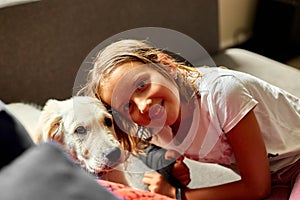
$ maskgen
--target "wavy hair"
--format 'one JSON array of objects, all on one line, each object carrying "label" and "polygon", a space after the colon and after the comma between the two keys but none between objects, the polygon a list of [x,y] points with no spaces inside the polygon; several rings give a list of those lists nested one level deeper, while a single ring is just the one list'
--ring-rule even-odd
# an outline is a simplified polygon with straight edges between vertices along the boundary
[{"label": "wavy hair", "polygon": [[[179,90],[181,100],[188,102],[197,94],[194,84],[195,79],[201,76],[198,70],[189,65],[181,57],[180,59],[174,54],[161,49],[156,48],[150,45],[149,41],[144,41],[129,39],[124,39],[111,44],[100,51],[95,58],[93,63],[93,67],[89,72],[87,78],[87,82],[79,92],[79,95],[85,95],[95,97],[103,102],[102,97],[101,99],[102,89],[105,85],[110,83],[105,82],[115,68],[120,66],[124,63],[137,61],[146,64],[151,64],[151,66],[165,77],[177,85]],[[110,106],[108,102],[104,102],[108,110],[111,110],[116,122],[115,127],[119,141],[124,149],[130,152],[137,153],[141,152],[149,145],[149,141],[151,138],[151,129],[139,126],[124,117]],[[168,63],[165,59],[161,59],[158,55],[163,53],[167,57]],[[170,64],[175,67],[176,72],[176,79],[174,76],[174,67],[170,68]]]}]

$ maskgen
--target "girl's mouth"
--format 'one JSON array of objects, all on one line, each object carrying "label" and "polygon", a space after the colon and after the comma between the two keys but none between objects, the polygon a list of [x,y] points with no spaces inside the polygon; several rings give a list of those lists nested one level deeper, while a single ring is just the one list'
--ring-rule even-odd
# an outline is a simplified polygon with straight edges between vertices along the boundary
[{"label": "girl's mouth", "polygon": [[150,108],[149,115],[151,120],[159,119],[163,117],[165,113],[164,105],[164,101],[163,100],[161,104],[155,104]]}]

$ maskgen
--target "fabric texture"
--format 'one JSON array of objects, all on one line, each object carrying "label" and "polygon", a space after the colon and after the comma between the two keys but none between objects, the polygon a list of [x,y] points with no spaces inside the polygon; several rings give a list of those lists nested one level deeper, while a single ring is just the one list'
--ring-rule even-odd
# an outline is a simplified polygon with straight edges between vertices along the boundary
[{"label": "fabric texture", "polygon": [[9,113],[9,112],[6,108],[5,104],[1,101],[0,102],[0,156],[0,169],[5,166],[12,162],[15,158],[19,156],[28,149],[33,146],[34,146],[34,144],[30,137],[25,129],[15,117]]},{"label": "fabric texture", "polygon": [[173,199],[166,196],[155,193],[154,193],[147,191],[139,190],[131,188],[127,186],[121,184],[103,180],[99,180],[98,183],[103,186],[108,190],[110,191],[120,198],[126,200],[155,200],[169,200]]},{"label": "fabric texture", "polygon": [[[262,80],[247,74],[235,71],[220,69],[212,69],[204,72],[208,75],[213,70],[217,70],[218,78],[214,80],[220,79],[223,76],[223,82],[219,86],[219,90],[216,90],[214,94],[218,92],[222,93],[221,88],[227,87],[226,89],[230,91],[228,87],[233,81],[238,81],[238,86],[243,88],[233,88],[232,91],[244,89],[246,93],[244,94],[248,96],[258,103],[253,109],[262,133],[269,157],[271,172],[274,172],[297,161],[300,155],[300,147],[298,142],[300,138],[300,125],[299,121],[300,111],[300,99],[285,91]],[[233,91],[231,98],[226,98],[220,95],[217,99],[228,105],[223,105],[218,108],[218,118],[222,120],[222,115],[232,115],[229,118],[235,119],[235,125],[243,117],[235,118],[233,117],[238,113],[231,113],[226,108],[230,109],[241,106],[240,101],[245,102],[244,98],[240,99]],[[225,134],[229,129],[224,129]],[[211,102],[215,104],[219,102]]]},{"label": "fabric texture", "polygon": [[297,162],[280,170],[277,172],[273,173],[271,179],[272,177],[271,195],[265,199],[268,200],[299,200],[300,198],[300,160],[297,161]]},{"label": "fabric texture", "polygon": [[83,171],[83,169],[74,163],[70,157],[62,150],[58,144],[51,142],[43,143],[29,149],[10,164],[0,170],[0,199],[11,200],[15,200],[19,199],[26,200],[51,200],[55,199],[72,200],[100,200],[98,199],[114,200],[119,199],[97,183],[94,177]]},{"label": "fabric texture", "polygon": [[[210,139],[209,141],[217,141],[217,143],[210,143],[214,146],[210,153],[199,159],[215,159],[216,163],[225,164],[235,163],[234,156],[231,156],[230,147],[226,141],[226,133],[240,121],[246,113],[253,109],[255,115],[259,124],[269,157],[271,172],[274,172],[297,161],[300,155],[300,148],[299,144],[300,136],[300,125],[299,121],[300,111],[300,99],[285,91],[262,80],[248,74],[231,70],[218,68],[198,68],[204,77],[198,80],[199,91],[201,95],[201,106],[207,108],[206,113],[200,113],[204,116],[210,116],[207,124],[201,124],[202,130],[209,130],[204,134],[208,135],[212,132],[219,132],[215,136],[215,140]],[[217,153],[222,151],[222,156]],[[227,160],[222,160],[222,158],[227,158]],[[210,131],[211,128],[215,131]]]}]

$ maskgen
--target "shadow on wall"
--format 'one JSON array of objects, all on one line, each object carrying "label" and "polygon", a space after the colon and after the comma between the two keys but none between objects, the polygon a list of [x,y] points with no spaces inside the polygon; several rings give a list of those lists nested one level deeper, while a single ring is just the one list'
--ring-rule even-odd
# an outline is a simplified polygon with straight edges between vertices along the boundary
[{"label": "shadow on wall", "polygon": [[0,73],[2,77],[0,81],[1,100],[7,103],[18,101],[30,102],[43,105],[48,98],[65,99],[72,95],[74,81],[77,72],[83,60],[92,49],[100,43],[111,36],[126,30],[141,27],[160,27],[172,29],[183,33],[200,43],[208,52],[212,53],[218,51],[218,9],[217,1],[192,0],[184,2],[180,0],[167,0],[159,2],[159,7],[156,1],[148,1],[132,0],[130,4],[122,1],[114,0],[109,1],[91,0],[87,2],[80,0],[47,0],[10,7],[2,8],[0,12],[0,41],[1,45],[0,52]]}]

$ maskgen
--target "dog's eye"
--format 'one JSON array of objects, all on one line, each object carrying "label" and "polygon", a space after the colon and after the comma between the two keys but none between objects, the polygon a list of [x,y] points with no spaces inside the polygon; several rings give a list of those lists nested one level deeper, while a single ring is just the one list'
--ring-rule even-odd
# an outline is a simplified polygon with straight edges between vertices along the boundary
[{"label": "dog's eye", "polygon": [[75,129],[75,133],[80,134],[86,134],[87,132],[86,128],[82,126],[80,126]]},{"label": "dog's eye", "polygon": [[111,127],[113,123],[111,118],[105,117],[104,121],[106,126],[109,127]]}]

